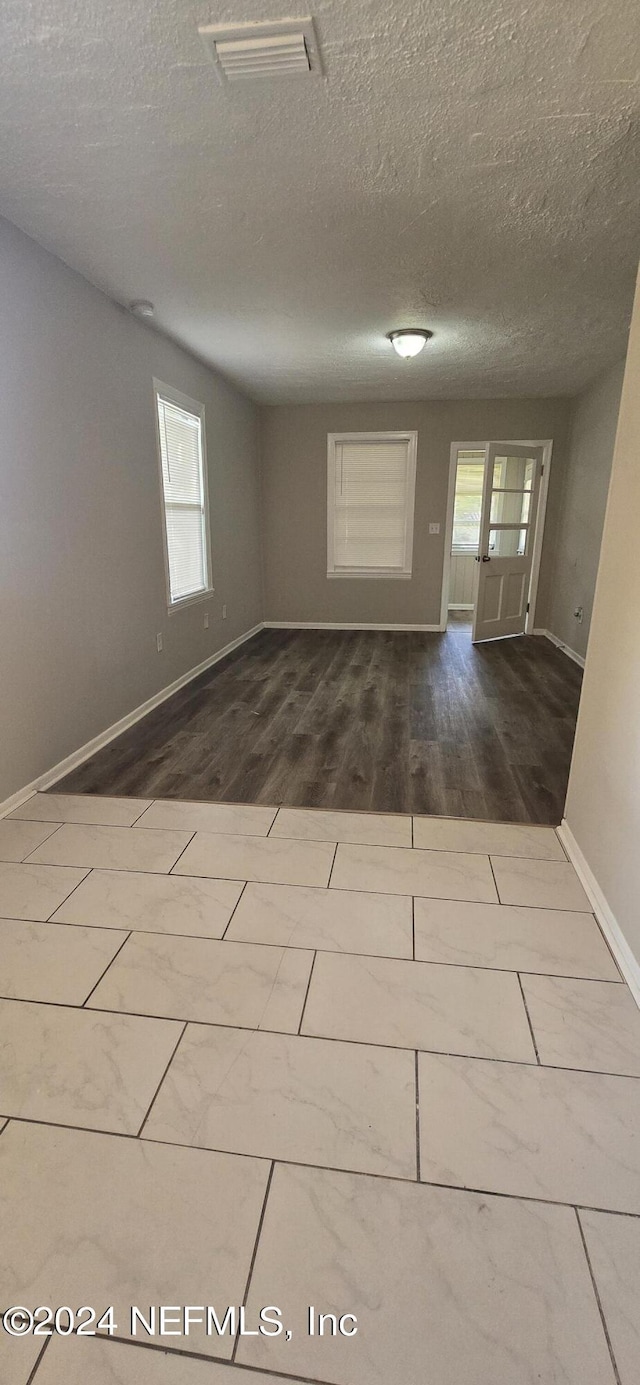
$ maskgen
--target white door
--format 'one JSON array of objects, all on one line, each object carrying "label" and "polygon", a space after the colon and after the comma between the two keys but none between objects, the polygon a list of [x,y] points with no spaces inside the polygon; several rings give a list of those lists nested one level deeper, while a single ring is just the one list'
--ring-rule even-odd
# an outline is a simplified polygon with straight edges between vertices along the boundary
[{"label": "white door", "polygon": [[543,448],[492,442],[487,449],[474,600],[474,617],[472,638],[474,642],[522,634],[525,629],[542,464]]}]

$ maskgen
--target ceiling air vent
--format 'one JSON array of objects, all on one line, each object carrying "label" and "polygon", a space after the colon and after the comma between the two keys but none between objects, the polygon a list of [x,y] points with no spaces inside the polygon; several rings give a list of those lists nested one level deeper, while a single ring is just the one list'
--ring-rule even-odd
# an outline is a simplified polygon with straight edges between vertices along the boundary
[{"label": "ceiling air vent", "polygon": [[321,73],[320,57],[312,17],[302,19],[274,21],[263,23],[248,23],[234,26],[224,25],[211,25],[199,26],[199,32],[222,80],[232,82],[251,79],[299,74],[316,75]]}]

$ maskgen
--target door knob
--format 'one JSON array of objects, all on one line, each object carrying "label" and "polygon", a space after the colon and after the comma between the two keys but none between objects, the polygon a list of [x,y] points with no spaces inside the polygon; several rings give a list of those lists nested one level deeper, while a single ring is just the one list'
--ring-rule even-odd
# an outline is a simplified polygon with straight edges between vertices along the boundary
[{"label": "door knob", "polygon": [[483,555],[482,558],[482,562],[487,562],[491,561],[491,559],[489,555]]}]

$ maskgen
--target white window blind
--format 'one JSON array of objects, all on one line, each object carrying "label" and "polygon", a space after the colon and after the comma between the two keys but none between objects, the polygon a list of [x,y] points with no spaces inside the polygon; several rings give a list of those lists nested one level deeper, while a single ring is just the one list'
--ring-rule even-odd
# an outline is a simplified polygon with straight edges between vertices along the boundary
[{"label": "white window blind", "polygon": [[415,434],[364,436],[360,438],[332,436],[330,440],[329,460],[328,575],[410,575],[413,526],[413,509],[415,478]]},{"label": "white window blind", "polygon": [[484,475],[484,452],[475,454],[459,453],[459,459],[457,464],[452,542],[452,553],[457,554],[477,554],[479,545]]},{"label": "white window blind", "polygon": [[167,565],[170,605],[210,590],[206,494],[204,468],[202,411],[195,413],[157,391],[158,425],[161,465]]}]

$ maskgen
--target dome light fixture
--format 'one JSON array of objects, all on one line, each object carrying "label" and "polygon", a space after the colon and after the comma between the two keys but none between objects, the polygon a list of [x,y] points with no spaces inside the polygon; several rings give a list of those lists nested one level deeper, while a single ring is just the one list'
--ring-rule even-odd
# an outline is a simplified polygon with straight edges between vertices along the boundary
[{"label": "dome light fixture", "polygon": [[398,355],[406,359],[416,356],[424,347],[428,341],[432,338],[433,334],[430,330],[417,328],[406,328],[393,331],[387,334],[388,338]]}]

